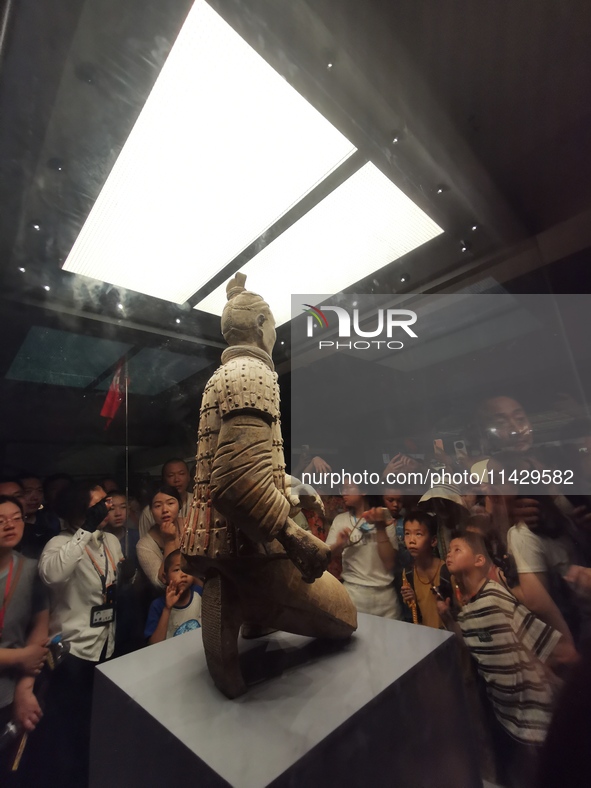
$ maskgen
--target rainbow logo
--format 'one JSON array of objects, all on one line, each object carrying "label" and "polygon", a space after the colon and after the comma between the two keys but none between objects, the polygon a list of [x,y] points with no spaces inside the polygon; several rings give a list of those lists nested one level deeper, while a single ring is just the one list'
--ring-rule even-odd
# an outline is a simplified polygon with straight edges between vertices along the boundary
[{"label": "rainbow logo", "polygon": [[304,304],[304,307],[307,307],[307,309],[303,309],[304,312],[308,314],[316,320],[320,326],[328,328],[328,322],[326,317],[322,311],[313,306],[308,304]]}]

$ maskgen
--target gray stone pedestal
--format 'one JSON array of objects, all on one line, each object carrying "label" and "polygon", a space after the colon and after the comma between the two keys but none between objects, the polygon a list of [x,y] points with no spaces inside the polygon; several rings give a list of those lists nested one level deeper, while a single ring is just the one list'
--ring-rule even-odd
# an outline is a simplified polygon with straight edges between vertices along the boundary
[{"label": "gray stone pedestal", "polygon": [[241,641],[244,672],[251,686],[248,694],[235,701],[228,700],[215,689],[206,668],[200,631],[191,632],[98,667],[94,695],[90,788],[166,788],[171,785],[258,788],[269,785],[311,787],[471,788],[481,786],[466,713],[455,643],[449,633],[361,614],[357,633],[348,644],[329,644],[280,632],[256,641]]}]

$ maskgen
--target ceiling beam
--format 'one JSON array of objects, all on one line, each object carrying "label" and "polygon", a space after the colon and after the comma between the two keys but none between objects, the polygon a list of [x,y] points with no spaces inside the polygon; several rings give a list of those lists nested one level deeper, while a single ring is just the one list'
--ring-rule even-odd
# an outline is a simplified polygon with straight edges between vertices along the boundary
[{"label": "ceiling beam", "polygon": [[289,210],[266,231],[194,294],[187,301],[194,307],[209,294],[230,278],[267,246],[293,225],[301,218],[361,168],[368,161],[363,153],[357,151],[331,173]]},{"label": "ceiling beam", "polygon": [[[70,307],[57,302],[41,301],[25,296],[18,298],[19,303],[55,313],[61,315],[66,315],[81,319],[149,334],[191,344],[221,349],[225,349],[228,345],[222,341],[213,340],[205,337],[186,334],[179,331],[171,331],[160,327],[148,325],[122,318],[115,318],[108,315],[99,314]],[[13,297],[0,296],[0,300],[5,300],[12,304],[17,300]]]}]

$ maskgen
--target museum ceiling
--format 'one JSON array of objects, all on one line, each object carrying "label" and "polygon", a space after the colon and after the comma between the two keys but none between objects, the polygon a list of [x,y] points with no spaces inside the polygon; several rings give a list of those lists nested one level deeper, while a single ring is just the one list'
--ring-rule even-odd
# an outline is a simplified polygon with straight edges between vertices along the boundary
[{"label": "museum ceiling", "polygon": [[[443,4],[435,0],[314,1],[214,0],[209,4],[355,148],[334,170],[307,192],[223,265],[211,264],[212,241],[232,236],[241,213],[230,201],[219,226],[199,230],[199,216],[185,219],[177,234],[193,254],[187,284],[157,244],[151,214],[134,216],[134,231],[145,247],[138,253],[138,290],[117,284],[117,260],[109,284],[63,269],[159,75],[192,4],[189,0],[61,0],[60,4],[4,0],[0,44],[0,243],[2,346],[0,352],[1,441],[6,465],[35,464],[41,470],[58,456],[62,467],[74,471],[83,446],[96,446],[95,465],[108,470],[125,438],[121,422],[105,432],[99,414],[106,387],[122,357],[130,367],[130,443],[150,466],[151,447],[180,447],[194,431],[201,386],[220,356],[219,316],[199,308],[231,273],[268,251],[275,239],[307,243],[287,234],[369,162],[444,231],[362,276],[355,268],[334,288],[356,292],[457,291],[483,282],[523,288],[588,289],[588,250],[591,245],[591,159],[587,153],[591,116],[587,95],[591,72],[591,20],[585,0],[552,1],[468,0]],[[229,178],[240,169],[247,126],[237,114],[229,144],[211,154]],[[277,263],[269,280],[287,290],[310,292],[309,274],[295,262]],[[289,371],[289,324],[279,327],[276,359],[280,373]],[[166,141],[164,157],[153,157],[154,182],[166,161],[176,162],[174,142]],[[169,200],[179,216],[188,208],[174,193]],[[174,293],[170,300],[152,295],[160,289]],[[150,184],[150,160],[140,175]],[[263,97],[255,115],[268,111]],[[158,267],[148,259],[158,249]],[[148,262],[142,275],[141,254]]]}]

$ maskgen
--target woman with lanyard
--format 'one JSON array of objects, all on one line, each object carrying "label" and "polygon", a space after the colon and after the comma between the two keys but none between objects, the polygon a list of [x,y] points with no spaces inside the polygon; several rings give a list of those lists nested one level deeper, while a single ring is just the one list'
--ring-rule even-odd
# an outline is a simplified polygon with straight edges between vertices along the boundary
[{"label": "woman with lanyard", "polygon": [[67,524],[62,533],[49,541],[39,559],[39,575],[49,587],[52,611],[50,629],[53,634],[61,632],[63,642],[69,652],[55,672],[47,700],[47,716],[52,716],[50,752],[55,771],[54,780],[61,788],[86,785],[88,781],[88,769],[92,692],[95,666],[112,656],[114,646],[117,567],[123,557],[117,537],[103,531],[110,502],[102,488],[88,484],[75,485],[63,491],[56,503],[56,512]]},{"label": "woman with lanyard", "polygon": [[1,495],[0,500],[0,786],[24,785],[23,778],[24,767],[17,775],[9,775],[15,752],[11,744],[14,738],[13,733],[32,732],[41,719],[42,712],[34,691],[35,677],[40,673],[48,650],[46,646],[48,635],[48,606],[45,590],[38,578],[36,562],[15,552],[14,548],[21,542],[24,529],[24,517],[21,502],[15,497]]},{"label": "woman with lanyard", "polygon": [[394,521],[386,510],[370,508],[375,502],[353,485],[343,489],[342,497],[348,512],[335,516],[325,543],[331,547],[334,556],[342,556],[342,580],[358,611],[393,619],[402,619],[402,612],[393,582],[397,543]]}]

